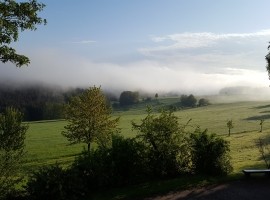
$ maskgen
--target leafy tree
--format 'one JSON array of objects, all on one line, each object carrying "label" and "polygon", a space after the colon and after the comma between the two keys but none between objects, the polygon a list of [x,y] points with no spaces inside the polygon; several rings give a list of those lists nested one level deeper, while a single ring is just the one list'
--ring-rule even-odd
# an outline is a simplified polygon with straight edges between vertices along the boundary
[{"label": "leafy tree", "polygon": [[226,175],[231,172],[233,169],[230,161],[231,157],[229,155],[230,148],[229,147],[229,142],[219,137],[215,134],[207,134],[207,129],[202,131],[198,128],[195,132],[190,135],[192,147],[191,153],[193,168],[195,173],[201,174],[216,175],[220,175],[224,174]]},{"label": "leafy tree", "polygon": [[260,122],[259,126],[260,124],[260,132],[262,132],[263,123],[266,121],[263,119],[261,119]]},{"label": "leafy tree", "polygon": [[185,95],[181,95],[180,99],[182,103],[186,106],[190,106],[191,107],[196,106],[197,100],[194,96],[195,95],[190,94],[189,96]]},{"label": "leafy tree", "polygon": [[[270,52],[268,52],[268,53],[265,57],[267,63],[266,68],[268,72],[269,80],[270,78]],[[270,48],[270,44],[268,47],[268,51]],[[270,43],[270,42],[269,41],[269,43]]]},{"label": "leafy tree", "polygon": [[18,41],[19,31],[30,30],[36,30],[36,25],[41,24],[46,24],[46,19],[43,20],[42,18],[38,17],[37,12],[41,12],[46,5],[39,3],[35,0],[31,0],[28,2],[23,2],[19,3],[14,0],[4,0],[0,2],[0,61],[4,63],[9,61],[13,63],[18,67],[20,67],[23,65],[28,65],[30,62],[29,58],[23,55],[16,54],[16,50],[9,46],[10,43]]},{"label": "leafy tree", "polygon": [[132,126],[133,130],[137,130],[138,132],[137,138],[144,142],[148,150],[149,165],[155,176],[163,176],[170,175],[182,172],[186,170],[189,163],[189,153],[188,146],[187,137],[183,130],[184,130],[184,126],[181,126],[178,122],[178,117],[174,115],[172,111],[167,111],[164,109],[160,111],[160,115],[152,115],[152,107],[148,106],[147,109],[147,117],[141,120],[141,124],[137,124],[134,122],[132,122]]},{"label": "leafy tree", "polygon": [[90,151],[90,145],[92,142],[96,142],[102,146],[106,146],[110,140],[110,133],[116,130],[120,119],[120,117],[111,120],[112,108],[107,106],[107,101],[104,94],[102,92],[100,87],[98,88],[94,86],[94,87],[87,89],[84,93],[80,94],[76,99],[72,97],[69,103],[65,106],[64,111],[67,120],[69,125],[65,126],[66,131],[62,131],[62,135],[66,137],[70,142],[70,144],[74,144],[82,142],[88,144],[88,151]]},{"label": "leafy tree", "polygon": [[231,130],[234,126],[233,121],[232,119],[227,121],[227,126],[229,130],[228,136],[229,135],[230,137]]},{"label": "leafy tree", "polygon": [[21,159],[24,154],[24,146],[25,135],[29,125],[22,124],[23,118],[23,114],[16,109],[12,108],[7,108],[5,113],[3,114],[0,113],[0,199],[12,190],[15,184],[21,180],[18,174],[20,170],[21,166]]},{"label": "leafy tree", "polygon": [[125,91],[121,93],[119,100],[120,105],[123,106],[127,105],[131,105],[135,103],[139,102],[139,93],[137,92],[127,91]]},{"label": "leafy tree", "polygon": [[158,93],[155,94],[155,99],[158,99]]},{"label": "leafy tree", "polygon": [[204,106],[209,105],[209,100],[204,98],[201,98],[198,103],[199,106]]}]

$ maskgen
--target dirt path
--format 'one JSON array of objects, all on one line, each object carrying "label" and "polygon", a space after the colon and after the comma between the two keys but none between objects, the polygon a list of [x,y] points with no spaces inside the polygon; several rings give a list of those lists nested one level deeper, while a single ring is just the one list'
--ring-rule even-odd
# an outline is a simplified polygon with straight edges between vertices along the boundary
[{"label": "dirt path", "polygon": [[244,180],[236,181],[220,185],[214,185],[202,188],[172,192],[165,195],[158,196],[146,198],[143,200],[177,200],[181,199],[186,200],[191,200],[195,199],[204,200],[270,200],[270,180],[262,179],[250,179]]}]

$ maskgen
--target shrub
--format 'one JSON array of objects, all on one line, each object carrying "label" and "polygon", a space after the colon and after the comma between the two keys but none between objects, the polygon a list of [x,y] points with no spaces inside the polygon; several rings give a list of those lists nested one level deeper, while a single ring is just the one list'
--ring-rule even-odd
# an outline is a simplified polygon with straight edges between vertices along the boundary
[{"label": "shrub", "polygon": [[197,130],[190,135],[192,148],[191,153],[192,160],[194,172],[199,174],[216,175],[226,175],[233,170],[230,160],[229,152],[230,150],[229,146],[229,142],[219,137],[215,134],[207,134],[207,129],[203,131]]},{"label": "shrub", "polygon": [[110,158],[112,163],[111,168],[112,172],[112,179],[114,181],[113,185],[128,185],[141,182],[147,178],[147,167],[145,151],[145,146],[141,143],[135,140],[135,138],[125,138],[119,135],[113,135],[112,140],[112,147],[110,150]]},{"label": "shrub", "polygon": [[80,177],[76,174],[74,170],[68,169],[64,169],[57,164],[48,166],[41,168],[30,176],[26,186],[27,191],[32,198],[41,199],[60,199],[58,200],[65,199],[77,199],[85,195],[87,191],[86,186]]},{"label": "shrub", "polygon": [[140,143],[135,141],[135,139],[125,138],[119,135],[112,135],[112,143],[111,147],[99,147],[95,150],[91,150],[90,152],[85,152],[78,157],[73,164],[71,168],[76,172],[87,185],[88,188],[93,189],[97,189],[107,187],[129,185],[141,182],[147,178],[146,166],[145,163],[144,146]]}]

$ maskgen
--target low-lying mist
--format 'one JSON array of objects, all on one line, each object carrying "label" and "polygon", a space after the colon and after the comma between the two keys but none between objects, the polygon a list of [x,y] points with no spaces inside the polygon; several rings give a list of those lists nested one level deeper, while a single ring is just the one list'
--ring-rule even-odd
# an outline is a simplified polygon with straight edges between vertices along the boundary
[{"label": "low-lying mist", "polygon": [[171,61],[143,60],[123,64],[109,63],[98,63],[82,57],[80,57],[52,49],[44,49],[38,51],[26,53],[31,58],[31,65],[18,68],[11,64],[1,64],[0,71],[0,83],[12,85],[15,87],[32,84],[43,84],[64,89],[80,87],[81,88],[86,88],[94,85],[101,86],[102,90],[110,91],[119,95],[123,91],[139,91],[142,93],[156,94],[154,93],[165,94],[172,94],[179,95],[184,94],[205,95],[213,95],[218,94],[221,89],[225,87],[242,86],[246,86],[254,88],[259,87],[268,87],[269,82],[267,74],[268,73],[254,70],[225,68],[217,68],[212,66],[201,68],[195,63],[184,63],[175,60]]}]

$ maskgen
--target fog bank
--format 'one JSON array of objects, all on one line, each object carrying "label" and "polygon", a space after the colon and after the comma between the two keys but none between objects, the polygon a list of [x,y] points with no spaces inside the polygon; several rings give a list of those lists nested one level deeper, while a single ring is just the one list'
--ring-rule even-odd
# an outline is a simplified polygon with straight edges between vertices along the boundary
[{"label": "fog bank", "polygon": [[43,49],[36,51],[28,51],[26,55],[30,55],[31,65],[18,68],[9,63],[5,64],[1,63],[0,72],[0,78],[1,82],[11,81],[20,84],[23,82],[40,82],[53,85],[59,85],[66,88],[71,87],[90,87],[94,85],[99,86],[106,90],[119,91],[131,90],[132,91],[143,91],[152,93],[159,92],[173,92],[178,94],[191,93],[198,95],[205,94],[218,94],[220,89],[226,87],[239,86],[262,87],[267,87],[269,84],[267,73],[263,71],[248,69],[241,69],[225,67],[214,67],[215,63],[202,69],[198,68],[196,63],[184,63],[179,60],[165,61],[156,61],[148,59],[126,63],[94,62],[88,59],[53,49]]}]

